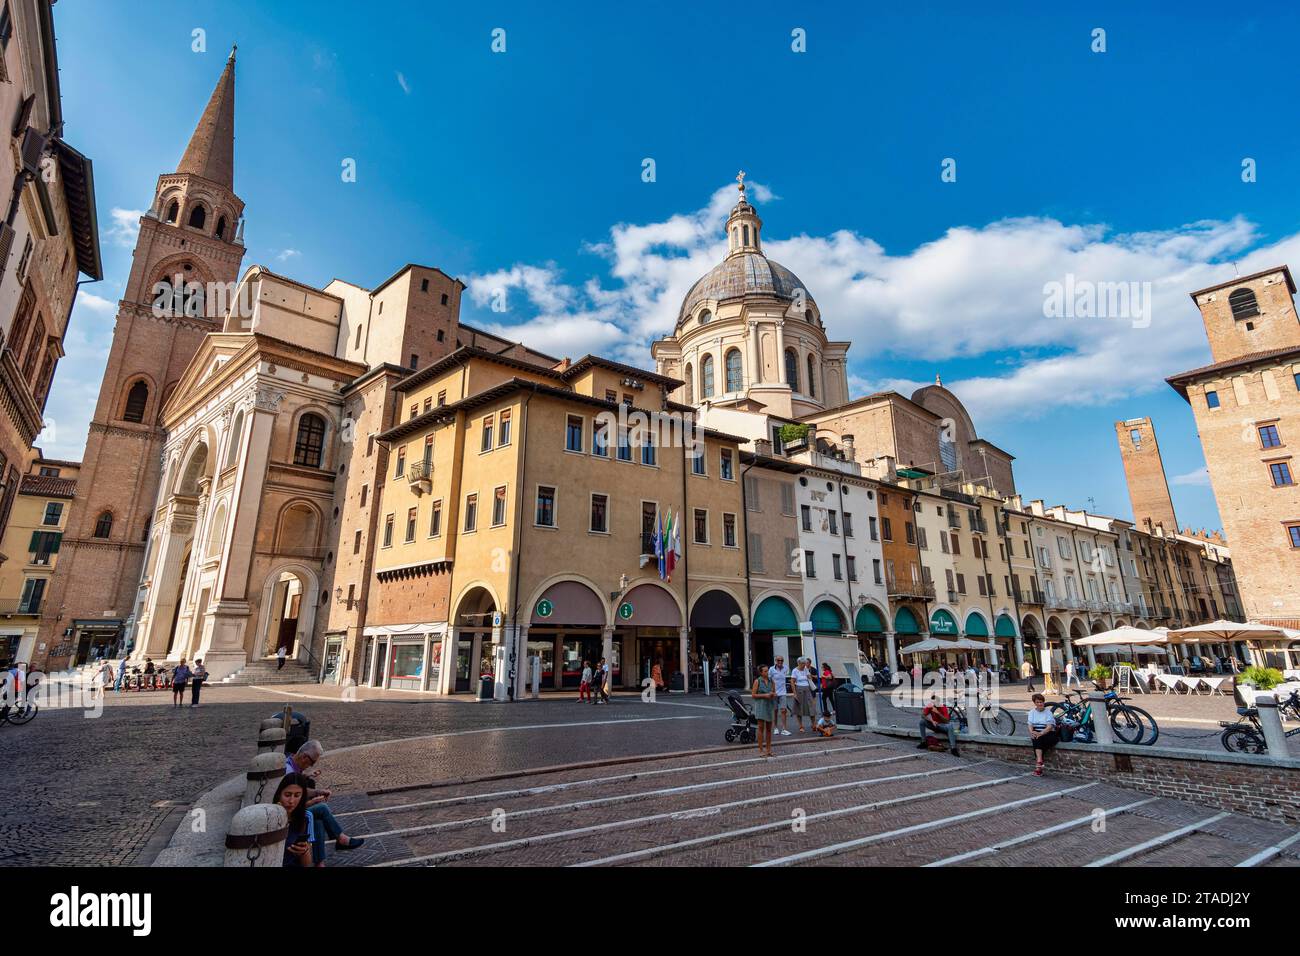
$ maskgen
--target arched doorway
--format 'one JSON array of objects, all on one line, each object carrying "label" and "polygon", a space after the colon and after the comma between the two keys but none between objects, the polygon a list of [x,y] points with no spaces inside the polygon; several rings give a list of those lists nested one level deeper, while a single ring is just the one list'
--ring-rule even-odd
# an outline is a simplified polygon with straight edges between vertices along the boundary
[{"label": "arched doorway", "polygon": [[916,616],[909,607],[905,606],[899,608],[895,615],[895,634],[901,637],[919,635],[920,629]]},{"label": "arched doorway", "polygon": [[453,693],[476,692],[481,676],[495,676],[495,649],[493,615],[498,609],[496,601],[491,592],[483,585],[474,585],[463,592],[453,617],[456,663],[451,690]]},{"label": "arched doorway", "polygon": [[887,661],[887,648],[884,633],[885,627],[883,618],[879,609],[873,605],[868,604],[860,607],[857,612],[854,625],[859,641],[859,645],[868,660],[878,669]]},{"label": "arched doorway", "polygon": [[774,664],[774,639],[781,638],[788,640],[799,636],[799,625],[797,612],[791,602],[775,594],[762,599],[755,611],[753,623],[753,663],[755,674],[760,666]]},{"label": "arched doorway", "polygon": [[284,648],[287,657],[293,658],[297,640],[299,619],[302,612],[303,582],[294,572],[283,571],[272,582],[270,597],[268,624],[264,632],[263,656],[278,656],[279,648]]},{"label": "arched doorway", "polygon": [[1000,663],[1016,663],[1018,659],[1015,649],[1017,634],[1014,620],[1007,613],[1002,613],[996,619],[994,629],[994,642],[997,646],[998,659]]},{"label": "arched doorway", "polygon": [[[681,610],[670,590],[653,583],[644,583],[631,588],[623,595],[615,609],[615,628],[611,644],[613,659],[611,663],[612,679],[615,686],[639,686],[638,675],[644,665],[646,676],[655,661],[660,661],[664,680],[670,690],[686,690],[686,641]],[[625,658],[629,666],[622,667]]]},{"label": "arched doorway", "polygon": [[746,677],[744,666],[744,617],[739,604],[730,593],[716,588],[707,591],[696,599],[690,613],[690,625],[692,636],[692,672],[695,668],[695,658],[698,654],[700,668],[708,668],[710,672],[710,690],[716,680],[721,687],[739,687],[744,685]]},{"label": "arched doorway", "polygon": [[607,619],[607,609],[597,593],[587,584],[572,580],[563,580],[550,584],[532,604],[528,634],[527,657],[541,657],[541,689],[578,688],[584,666],[596,666],[603,654],[602,636]]}]

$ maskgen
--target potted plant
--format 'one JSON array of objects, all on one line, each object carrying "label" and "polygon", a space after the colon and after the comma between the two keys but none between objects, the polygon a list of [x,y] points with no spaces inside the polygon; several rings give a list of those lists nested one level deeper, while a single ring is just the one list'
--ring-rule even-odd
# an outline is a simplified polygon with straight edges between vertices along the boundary
[{"label": "potted plant", "polygon": [[778,431],[782,446],[785,451],[800,451],[807,448],[809,435],[811,428],[808,424],[784,424]]},{"label": "potted plant", "polygon": [[1095,664],[1088,672],[1088,676],[1099,690],[1105,690],[1112,676],[1112,672],[1111,668],[1103,664]]},{"label": "potted plant", "polygon": [[1253,665],[1241,672],[1236,678],[1234,692],[1244,706],[1253,706],[1256,693],[1271,691],[1285,680],[1285,676],[1279,669]]}]

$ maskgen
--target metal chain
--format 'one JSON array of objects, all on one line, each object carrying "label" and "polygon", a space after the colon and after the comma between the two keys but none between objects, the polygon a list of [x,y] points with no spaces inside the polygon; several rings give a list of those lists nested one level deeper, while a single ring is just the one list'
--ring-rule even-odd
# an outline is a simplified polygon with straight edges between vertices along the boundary
[{"label": "metal chain", "polygon": [[248,859],[250,868],[255,867],[256,865],[256,861],[260,858],[261,852],[261,845],[255,844],[250,846],[246,853],[246,858]]}]

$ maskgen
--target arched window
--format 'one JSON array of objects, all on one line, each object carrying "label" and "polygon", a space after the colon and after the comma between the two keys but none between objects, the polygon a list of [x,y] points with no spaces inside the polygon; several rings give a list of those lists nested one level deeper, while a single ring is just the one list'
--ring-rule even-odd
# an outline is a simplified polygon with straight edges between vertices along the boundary
[{"label": "arched window", "polygon": [[742,363],[740,350],[733,348],[726,353],[725,359],[726,391],[729,393],[741,391],[743,387],[742,376]]},{"label": "arched window", "polygon": [[293,461],[295,465],[318,468],[322,466],[325,429],[325,422],[320,416],[308,413],[300,419],[296,438]]},{"label": "arched window", "polygon": [[113,516],[111,511],[104,511],[99,516],[94,527],[93,537],[104,539],[109,538],[111,534],[113,522]]},{"label": "arched window", "polygon": [[743,244],[746,246],[750,245],[750,228],[747,224],[743,226]]},{"label": "arched window", "polygon": [[809,354],[807,358],[807,394],[811,397],[816,397],[816,378],[813,354]]},{"label": "arched window", "polygon": [[204,227],[206,219],[206,209],[201,205],[196,205],[191,212],[189,218],[188,225],[195,228],[200,229]]},{"label": "arched window", "polygon": [[688,363],[685,367],[685,395],[687,404],[693,403],[694,397],[693,366]]},{"label": "arched window", "polygon": [[714,390],[714,364],[712,355],[705,355],[701,360],[701,396],[704,398],[709,398],[713,396]]},{"label": "arched window", "polygon": [[226,218],[223,216],[219,218],[215,232],[215,237],[219,239],[223,239],[225,235],[226,225]]},{"label": "arched window", "polygon": [[173,200],[168,206],[165,218],[165,222],[170,223],[175,223],[177,220],[179,212],[179,206],[177,201]]},{"label": "arched window", "polygon": [[711,313],[708,309],[704,309],[699,315],[698,321],[700,325],[707,325],[712,319]]},{"label": "arched window", "polygon": [[122,417],[124,421],[139,423],[143,422],[148,399],[148,385],[142,380],[134,383],[129,390],[124,411]]},{"label": "arched window", "polygon": [[1258,315],[1259,311],[1255,294],[1251,289],[1241,288],[1232,292],[1229,297],[1229,303],[1234,320],[1248,318]]},{"label": "arched window", "polygon": [[245,419],[245,412],[241,409],[234,418],[227,449],[225,468],[234,465],[238,457]]},{"label": "arched window", "polygon": [[806,321],[810,324],[815,324],[815,317],[813,312],[810,308],[805,311],[805,317]]},{"label": "arched window", "polygon": [[799,392],[799,364],[796,351],[791,348],[787,348],[785,352],[785,361],[787,382],[792,391]]}]

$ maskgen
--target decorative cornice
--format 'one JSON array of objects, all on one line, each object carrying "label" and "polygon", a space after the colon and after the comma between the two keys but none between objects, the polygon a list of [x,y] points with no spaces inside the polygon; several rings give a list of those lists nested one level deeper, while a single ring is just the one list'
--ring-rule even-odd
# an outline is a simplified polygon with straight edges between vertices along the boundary
[{"label": "decorative cornice", "polygon": [[148,441],[162,438],[162,430],[153,426],[146,426],[140,429],[132,429],[121,426],[92,422],[89,427],[89,431],[100,433],[106,436],[115,436],[136,438]]},{"label": "decorative cornice", "polygon": [[278,413],[280,406],[287,394],[282,390],[262,386],[257,389],[254,405],[257,410]]},{"label": "decorative cornice", "polygon": [[429,577],[451,572],[453,561],[442,560],[429,562],[376,572],[377,579],[383,583],[418,578]]}]

